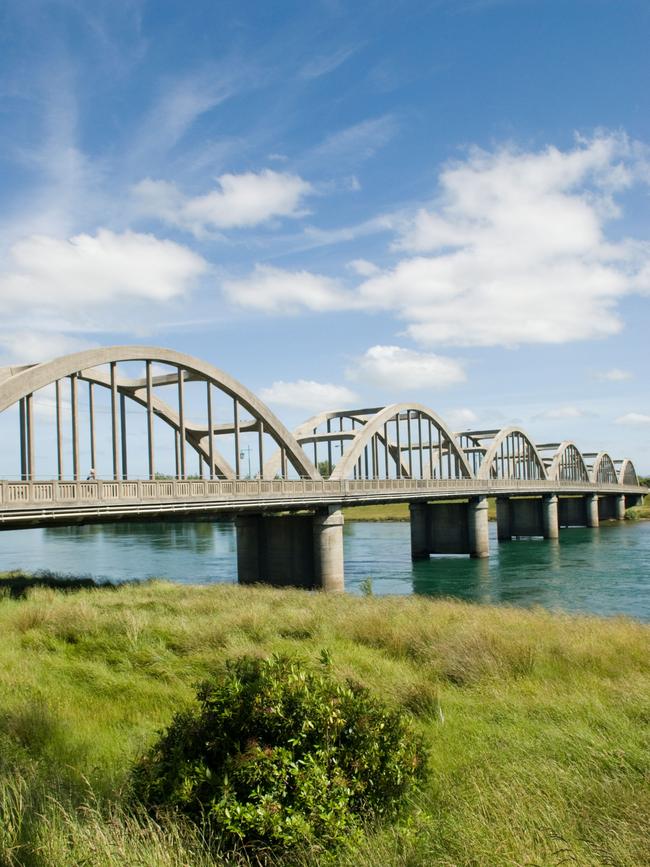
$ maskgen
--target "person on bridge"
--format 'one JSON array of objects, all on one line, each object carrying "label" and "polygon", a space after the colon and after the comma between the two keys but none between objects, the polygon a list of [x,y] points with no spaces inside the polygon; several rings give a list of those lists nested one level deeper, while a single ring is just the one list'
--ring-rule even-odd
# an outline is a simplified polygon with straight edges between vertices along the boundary
[{"label": "person on bridge", "polygon": [[96,480],[96,471],[94,467],[91,467],[89,470],[88,477],[87,475],[87,480]]}]

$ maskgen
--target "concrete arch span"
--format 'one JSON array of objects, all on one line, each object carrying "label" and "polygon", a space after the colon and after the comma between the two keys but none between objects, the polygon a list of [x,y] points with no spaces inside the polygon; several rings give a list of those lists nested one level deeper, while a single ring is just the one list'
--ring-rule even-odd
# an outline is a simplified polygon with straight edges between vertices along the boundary
[{"label": "concrete arch span", "polygon": [[[313,463],[327,469],[326,475],[334,481],[349,478],[431,478],[435,477],[472,478],[471,469],[453,434],[440,417],[423,405],[412,403],[402,403],[385,407],[327,411],[314,415],[294,429],[293,435],[305,450],[313,449]],[[272,477],[279,467],[279,453],[275,453],[265,466],[265,476]],[[319,447],[323,459],[319,461]]]},{"label": "concrete arch span", "polygon": [[590,471],[590,480],[595,483],[616,484],[620,481],[613,461],[608,453],[602,451],[595,454],[591,454],[585,455]]},{"label": "concrete arch span", "polygon": [[[589,472],[582,455],[575,443],[571,441],[563,441],[559,446],[552,458],[547,470],[547,475],[549,479],[562,481],[581,481],[588,482],[590,479]],[[537,448],[541,451],[541,447]]]},{"label": "concrete arch span", "polygon": [[[0,373],[0,412],[19,402],[21,409],[21,430],[25,429],[25,418],[29,419],[32,394],[65,378],[82,379],[109,388],[115,393],[151,408],[151,413],[182,434],[182,439],[208,461],[212,460],[213,470],[221,477],[233,479],[237,474],[214,448],[205,426],[194,425],[183,418],[182,410],[178,413],[152,394],[153,379],[150,372],[152,364],[159,363],[176,368],[177,373],[166,378],[165,384],[178,383],[180,396],[185,382],[195,380],[204,381],[232,398],[234,403],[234,429],[238,431],[238,408],[242,408],[253,416],[255,429],[272,437],[284,456],[284,463],[290,463],[299,476],[314,479],[320,478],[318,472],[292,435],[275,415],[252,392],[231,376],[213,365],[186,354],[158,347],[130,345],[98,348],[67,355],[40,364],[3,369]],[[119,362],[145,361],[150,381],[118,380],[114,371]],[[111,374],[108,378],[94,368],[110,365]]]},{"label": "concrete arch span", "polygon": [[619,484],[626,485],[638,485],[639,481],[638,476],[633,463],[630,459],[623,459],[620,463],[618,475]]},{"label": "concrete arch span", "polygon": [[[434,476],[436,466],[440,466],[449,478],[472,478],[472,471],[454,436],[442,419],[426,406],[416,403],[398,403],[383,408],[370,417],[356,435],[331,474],[333,480],[345,479],[355,472],[355,467],[360,469],[363,477],[368,475],[364,470],[368,463],[378,463],[375,453],[382,444],[386,453],[394,455],[396,477],[415,478],[419,470],[420,477],[425,477],[425,460],[427,455],[429,478]],[[368,462],[368,449],[372,457]],[[406,432],[402,429],[405,420]]]},{"label": "concrete arch span", "polygon": [[499,478],[517,480],[548,480],[546,465],[531,437],[522,429],[514,426],[510,426],[499,430],[466,432],[462,435],[469,437],[484,447],[486,442],[490,442],[484,453],[476,476],[481,479]]}]

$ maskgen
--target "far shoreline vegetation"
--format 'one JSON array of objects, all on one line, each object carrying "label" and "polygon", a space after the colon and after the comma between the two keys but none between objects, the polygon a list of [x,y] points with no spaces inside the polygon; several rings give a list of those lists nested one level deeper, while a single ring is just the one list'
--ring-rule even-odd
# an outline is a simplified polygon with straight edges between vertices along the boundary
[{"label": "far shoreline vegetation", "polygon": [[154,821],[131,802],[129,771],[179,709],[192,706],[196,683],[220,669],[225,659],[247,655],[295,654],[312,660],[325,650],[338,677],[352,677],[392,707],[408,712],[430,751],[428,781],[414,798],[409,816],[391,827],[373,828],[334,858],[312,846],[284,863],[296,867],[318,864],[418,867],[431,865],[602,864],[637,867],[650,864],[646,837],[650,813],[648,720],[650,716],[650,626],[625,617],[604,618],[418,598],[332,596],[263,587],[182,585],[152,580],[113,587],[27,587],[14,598],[0,594],[0,863],[5,867],[72,867],[84,863],[108,867],[140,863],[160,867],[226,865],[234,860],[209,855],[199,833],[171,816]]},{"label": "far shoreline vegetation", "polygon": [[[409,509],[407,503],[391,503],[374,505],[347,507],[343,509],[344,519],[349,522],[360,521],[380,522],[385,521],[409,521]],[[627,510],[626,518],[630,520],[644,519],[650,519],[650,495],[647,495],[642,506],[632,508]],[[496,504],[495,499],[491,497],[488,501],[488,518],[491,522],[496,520]],[[650,485],[650,479],[641,479],[642,484]]]}]

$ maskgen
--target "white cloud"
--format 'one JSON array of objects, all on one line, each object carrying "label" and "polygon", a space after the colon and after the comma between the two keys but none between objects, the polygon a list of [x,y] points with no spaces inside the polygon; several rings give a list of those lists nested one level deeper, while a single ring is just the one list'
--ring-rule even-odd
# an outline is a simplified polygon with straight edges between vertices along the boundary
[{"label": "white cloud", "polygon": [[296,175],[266,169],[258,173],[224,174],[217,178],[218,188],[206,194],[194,197],[187,197],[172,183],[160,180],[144,179],[134,189],[137,210],[142,215],[155,217],[167,223],[189,231],[200,237],[214,230],[248,228],[266,223],[273,218],[282,217],[294,218],[304,215],[302,200],[313,191],[311,184]]},{"label": "white cloud", "polygon": [[465,381],[465,374],[461,365],[455,360],[447,357],[422,353],[395,346],[376,345],[368,349],[363,356],[355,360],[355,366],[347,371],[348,378],[377,387],[395,389],[399,389],[401,394],[408,394],[409,390],[417,390],[441,388]]},{"label": "white cloud", "polygon": [[468,429],[477,423],[478,417],[471,409],[465,408],[458,408],[446,412],[443,416],[444,421],[448,423],[452,429],[460,431]]},{"label": "white cloud", "polygon": [[597,374],[597,378],[604,381],[619,382],[629,380],[633,378],[633,374],[632,372],[617,368],[613,368],[606,371],[601,372]]},{"label": "white cloud", "polygon": [[122,301],[131,300],[164,302],[185,294],[193,281],[207,270],[207,263],[197,254],[182,245],[149,235],[126,232],[119,234],[101,228],[96,235],[81,234],[65,240],[49,236],[31,236],[15,243],[9,252],[8,268],[0,277],[0,310],[22,313],[27,308],[68,312],[101,305],[119,305]]},{"label": "white cloud", "polygon": [[[365,278],[354,290],[346,291],[340,282],[302,271],[299,280],[319,290],[313,294],[302,292],[291,272],[271,271],[287,289],[276,293],[292,313],[301,307],[314,310],[384,310],[406,320],[406,333],[423,345],[513,346],[524,343],[557,343],[611,336],[624,327],[616,306],[629,293],[650,293],[650,242],[627,239],[610,242],[605,231],[609,222],[622,214],[616,197],[634,185],[646,183],[650,177],[650,159],[641,146],[620,135],[599,134],[563,152],[552,146],[537,152],[521,152],[509,147],[490,153],[473,149],[466,159],[445,167],[440,176],[440,194],[434,205],[407,217],[404,213],[375,217],[358,226],[326,230],[307,228],[304,235],[313,245],[345,242],[371,232],[390,230],[399,234],[393,248],[400,257],[392,267],[380,271],[364,259],[352,260],[347,267]],[[242,283],[253,291],[265,274],[259,266],[253,277]],[[249,306],[273,310],[273,302],[249,302]]]},{"label": "white cloud", "polygon": [[354,305],[355,299],[345,291],[339,282],[331,278],[305,271],[288,271],[270,266],[257,265],[249,277],[237,280],[224,281],[224,291],[232,302],[243,307],[256,309],[268,313],[296,313],[303,309],[321,312],[346,308]]},{"label": "white cloud", "polygon": [[637,425],[650,425],[650,414],[639,413],[635,412],[630,412],[616,419],[616,424]]},{"label": "white cloud", "polygon": [[491,153],[473,149],[466,160],[449,166],[440,174],[440,196],[431,208],[418,211],[411,219],[403,219],[396,250],[410,254],[389,270],[369,278],[358,288],[364,305],[395,311],[408,322],[407,332],[421,343],[468,345],[511,345],[536,342],[551,343],[606,336],[620,331],[622,324],[614,308],[625,293],[650,289],[650,246],[633,242],[609,243],[604,232],[606,223],[620,214],[614,195],[644,179],[638,149],[623,136],[599,135],[564,152],[552,147],[530,154],[508,148]]},{"label": "white cloud", "polygon": [[379,267],[370,261],[361,258],[350,261],[347,266],[351,270],[363,277],[370,277],[380,272]]},{"label": "white cloud", "polygon": [[12,328],[0,336],[0,360],[4,366],[36,363],[56,358],[60,356],[91,348],[97,344],[90,341],[54,332],[16,330]]},{"label": "white cloud", "polygon": [[260,397],[265,402],[284,406],[297,407],[309,412],[327,409],[335,409],[349,407],[358,400],[357,395],[347,387],[333,384],[301,379],[293,382],[275,381],[271,386],[260,391]]},{"label": "white cloud", "polygon": [[594,414],[573,405],[564,405],[557,407],[551,408],[540,413],[534,416],[535,420],[541,419],[554,420],[573,419],[593,417]]}]

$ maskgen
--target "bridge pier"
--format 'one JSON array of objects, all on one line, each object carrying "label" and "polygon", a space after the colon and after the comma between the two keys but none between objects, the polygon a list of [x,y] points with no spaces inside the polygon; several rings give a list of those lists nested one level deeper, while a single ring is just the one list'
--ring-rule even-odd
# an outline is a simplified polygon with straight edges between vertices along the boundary
[{"label": "bridge pier", "polygon": [[595,528],[599,527],[600,518],[615,517],[614,505],[599,504],[599,497],[596,493],[583,496],[571,497],[559,497],[559,524],[563,527],[586,527]]},{"label": "bridge pier", "polygon": [[266,583],[276,586],[287,586],[328,591],[344,591],[343,532],[343,517],[340,506],[336,505],[318,511],[312,515],[238,515],[236,521],[238,579],[241,584]]},{"label": "bridge pier", "polygon": [[545,539],[553,540],[559,538],[558,497],[554,494],[542,496],[543,528],[543,535]]},{"label": "bridge pier", "polygon": [[497,497],[497,535],[499,541],[509,541],[514,537],[540,536],[546,539],[559,539],[558,502],[558,497],[554,494],[538,497]]},{"label": "bridge pier", "polygon": [[472,497],[467,502],[409,503],[411,523],[411,552],[413,560],[424,559],[431,554],[468,554],[474,558],[483,558],[489,555],[487,504],[487,496]]},{"label": "bridge pier", "polygon": [[497,523],[497,537],[499,542],[508,541],[512,541],[511,516],[510,499],[506,497],[497,497],[496,501]]},{"label": "bridge pier", "polygon": [[597,494],[592,495],[587,495],[585,499],[586,509],[586,521],[587,527],[594,528],[599,528],[599,499]]}]

